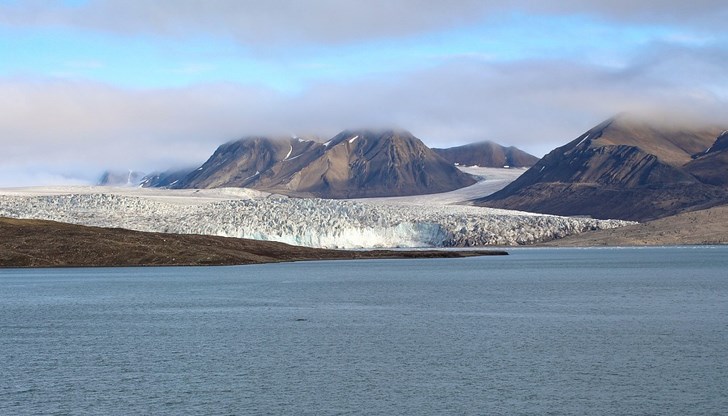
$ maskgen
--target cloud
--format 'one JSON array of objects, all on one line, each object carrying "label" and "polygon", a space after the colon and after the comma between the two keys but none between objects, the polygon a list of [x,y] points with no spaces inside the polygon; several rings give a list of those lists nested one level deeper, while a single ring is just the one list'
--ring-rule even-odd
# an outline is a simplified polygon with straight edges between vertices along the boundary
[{"label": "cloud", "polygon": [[483,24],[513,13],[545,15],[585,15],[618,23],[665,24],[682,27],[725,31],[725,21],[728,17],[728,4],[722,0],[694,0],[689,2],[673,0],[566,0],[556,1],[518,0],[506,2],[499,0],[461,0],[454,2],[436,2],[421,0],[373,0],[365,2],[356,0],[316,1],[282,0],[258,1],[224,0],[158,0],[154,1],[112,0],[94,0],[71,7],[58,3],[31,0],[0,5],[0,24],[26,26],[68,26],[92,30],[129,34],[156,34],[174,36],[203,35],[228,36],[254,48],[269,47],[273,44],[333,44],[416,35],[444,30],[457,26]]},{"label": "cloud", "polygon": [[158,34],[178,36],[192,34],[227,35],[247,44],[294,43],[306,42],[321,43],[340,43],[354,40],[406,35],[475,21],[484,11],[481,2],[476,0],[462,0],[454,4],[405,0],[397,1],[375,0],[364,2],[347,0],[325,1],[270,0],[266,1],[214,0],[209,1],[189,0],[131,1],[109,0],[105,1],[90,1],[82,6],[68,7],[35,1],[0,6],[0,22],[17,25],[60,25],[129,34]]},{"label": "cloud", "polygon": [[129,90],[83,81],[41,81],[14,79],[0,82],[0,142],[3,147],[3,166],[27,164],[35,166],[48,166],[57,173],[82,172],[88,180],[106,168],[122,169],[131,168],[142,169],[197,162],[211,152],[219,142],[234,138],[246,129],[246,118],[237,112],[243,108],[251,115],[256,114],[254,108],[267,100],[270,94],[251,88],[232,87],[221,84],[172,90]]},{"label": "cloud", "polygon": [[167,89],[126,89],[93,82],[7,78],[0,80],[0,145],[3,149],[2,162],[4,177],[11,177],[10,171],[27,172],[44,165],[49,172],[33,174],[38,178],[54,175],[92,180],[106,168],[148,170],[202,163],[220,143],[251,134],[282,135],[313,134],[328,138],[343,129],[365,127],[405,127],[432,146],[447,146],[488,139],[523,148],[539,156],[575,137],[602,120],[622,111],[656,112],[669,110],[687,116],[728,123],[725,110],[728,99],[728,82],[724,74],[728,51],[714,48],[686,48],[673,45],[650,45],[633,60],[618,68],[585,63],[546,60],[497,63],[466,57],[451,60],[441,66],[352,82],[319,82],[294,95],[249,85],[219,83]]},{"label": "cloud", "polygon": [[[0,26],[68,28],[121,35],[116,40],[151,40],[142,36],[201,37],[204,43],[229,38],[256,52],[271,50],[274,57],[303,54],[301,45],[324,45],[339,60],[340,45],[410,37],[471,25],[486,25],[519,13],[536,17],[578,15],[615,25],[670,25],[659,42],[644,45],[636,41],[627,51],[600,47],[598,38],[580,57],[543,59],[544,54],[519,55],[519,60],[502,61],[482,51],[455,47],[451,52],[404,66],[380,65],[381,55],[359,54],[376,70],[355,76],[345,70],[338,77],[313,76],[285,91],[238,83],[211,82],[177,88],[130,89],[82,79],[82,75],[113,67],[113,50],[94,58],[64,60],[60,70],[74,75],[66,79],[0,77],[0,182],[25,183],[47,180],[64,182],[93,179],[105,169],[135,169],[145,171],[201,163],[220,143],[250,134],[276,135],[309,134],[329,137],[344,129],[364,127],[398,127],[408,129],[432,146],[448,146],[486,139],[520,147],[539,156],[572,139],[604,119],[622,111],[653,113],[668,111],[688,117],[726,123],[728,49],[724,45],[728,5],[725,1],[625,0],[498,1],[492,0],[464,0],[446,3],[420,0],[254,1],[228,0],[86,1],[69,7],[66,2],[29,1],[0,3]],[[208,56],[192,54],[187,61],[174,63],[170,74],[204,74],[225,66],[225,61],[210,61]],[[273,65],[281,63],[282,79],[293,70],[309,69],[326,75],[327,62],[272,59]],[[411,44],[428,43],[425,36]],[[369,44],[355,45],[365,51]],[[562,41],[552,41],[557,50]],[[500,39],[504,44],[518,40]]]},{"label": "cloud", "polygon": [[723,21],[728,15],[728,6],[723,0],[696,0],[689,2],[677,0],[643,0],[639,1],[627,0],[562,0],[549,2],[535,1],[522,1],[516,2],[535,12],[540,12],[566,14],[587,14],[617,21],[624,21],[642,23],[653,23],[658,24],[667,23],[681,25],[710,25],[713,29],[724,27]]}]

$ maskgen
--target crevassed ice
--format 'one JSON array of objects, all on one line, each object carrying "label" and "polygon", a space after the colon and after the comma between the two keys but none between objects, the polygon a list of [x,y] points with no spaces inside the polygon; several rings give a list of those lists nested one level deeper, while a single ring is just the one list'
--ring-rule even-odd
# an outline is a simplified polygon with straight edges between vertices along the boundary
[{"label": "crevassed ice", "polygon": [[294,245],[329,248],[381,248],[404,247],[412,248],[441,246],[445,236],[439,224],[415,223],[402,223],[392,227],[382,227],[360,228],[346,227],[330,229],[313,229],[303,230],[299,233],[286,233],[279,230],[269,233],[251,230],[224,231],[216,234],[222,236],[281,242]]},{"label": "crevassed ice", "polygon": [[630,222],[563,217],[457,205],[435,205],[415,206],[333,200],[231,195],[229,200],[184,204],[146,197],[99,193],[36,196],[20,195],[0,195],[0,216],[44,219],[95,226],[116,227],[147,231],[216,235],[278,241],[305,246],[332,248],[404,247],[450,247],[530,244],[579,233],[587,230],[613,228],[625,225]]}]

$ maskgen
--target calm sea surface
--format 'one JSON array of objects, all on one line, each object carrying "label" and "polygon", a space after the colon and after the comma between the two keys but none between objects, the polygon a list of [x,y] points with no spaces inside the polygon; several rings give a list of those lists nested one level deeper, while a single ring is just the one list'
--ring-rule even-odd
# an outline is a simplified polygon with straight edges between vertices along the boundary
[{"label": "calm sea surface", "polygon": [[338,414],[421,415],[516,414],[715,415],[728,413],[728,247],[623,249],[514,249],[511,256],[462,259],[345,261],[232,267],[0,270],[0,414],[216,414],[331,415]]}]

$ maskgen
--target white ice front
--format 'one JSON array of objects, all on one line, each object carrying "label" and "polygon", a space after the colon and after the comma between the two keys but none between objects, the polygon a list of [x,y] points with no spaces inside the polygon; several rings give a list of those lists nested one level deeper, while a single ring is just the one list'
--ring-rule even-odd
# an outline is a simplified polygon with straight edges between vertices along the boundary
[{"label": "white ice front", "polygon": [[194,190],[187,190],[189,197],[171,190],[167,199],[157,189],[154,194],[126,191],[122,194],[100,193],[108,192],[109,188],[98,188],[98,193],[48,194],[0,193],[0,216],[44,219],[95,226],[118,227],[144,231],[215,235],[272,240],[315,247],[340,248],[391,247],[439,247],[529,244],[594,229],[612,228],[628,224],[626,222],[552,216],[458,205],[412,205],[334,200],[290,198],[254,193],[218,193],[200,192],[211,195],[209,199],[197,198]]}]

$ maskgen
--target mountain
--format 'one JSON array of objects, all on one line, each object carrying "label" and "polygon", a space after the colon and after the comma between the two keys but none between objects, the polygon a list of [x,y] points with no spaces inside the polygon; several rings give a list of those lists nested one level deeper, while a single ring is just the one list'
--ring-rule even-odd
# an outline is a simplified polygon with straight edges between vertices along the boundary
[{"label": "mountain", "polygon": [[280,183],[287,172],[301,169],[314,158],[323,153],[325,149],[324,145],[315,141],[296,138],[283,139],[279,138],[275,139],[257,136],[251,136],[219,146],[213,154],[204,164],[181,179],[173,187],[180,188],[254,187],[262,182],[267,184],[273,181]]},{"label": "mountain", "polygon": [[694,160],[685,165],[685,170],[694,176],[704,183],[724,187],[728,187],[728,131],[723,131],[712,146],[704,152],[694,156]]},{"label": "mountain", "polygon": [[[712,126],[683,126],[644,121],[628,115],[621,115],[603,122],[567,144],[552,151],[516,180],[499,192],[475,201],[476,205],[564,215],[585,215],[600,218],[615,218],[641,221],[654,219],[676,214],[680,212],[706,208],[728,202],[728,189],[719,185],[725,178],[716,167],[721,165],[724,173],[726,165],[723,152],[724,139],[720,128]],[[717,143],[716,152],[709,151]],[[694,158],[701,153],[705,155]]]},{"label": "mountain", "polygon": [[107,171],[102,174],[98,180],[97,185],[102,186],[139,186],[140,183],[145,174],[140,172],[129,170],[130,171],[121,172]]},{"label": "mountain", "polygon": [[244,187],[296,196],[312,196],[326,198],[351,198],[414,195],[445,192],[473,184],[475,179],[459,170],[435,153],[409,132],[389,130],[384,131],[357,130],[342,132],[325,143],[300,138],[274,139],[263,137],[250,137],[221,145],[201,167],[186,176],[170,187],[184,188]]},{"label": "mountain", "polygon": [[452,163],[467,166],[495,167],[499,168],[506,167],[528,167],[532,166],[540,159],[515,147],[506,147],[490,141],[485,141],[466,145],[448,148],[433,148],[432,150],[446,160]]},{"label": "mountain", "polygon": [[140,186],[145,187],[157,187],[159,188],[170,187],[174,185],[178,182],[183,179],[193,171],[193,167],[186,169],[169,170],[162,172],[157,172],[146,175],[140,180]]}]

